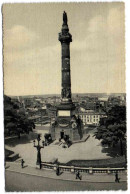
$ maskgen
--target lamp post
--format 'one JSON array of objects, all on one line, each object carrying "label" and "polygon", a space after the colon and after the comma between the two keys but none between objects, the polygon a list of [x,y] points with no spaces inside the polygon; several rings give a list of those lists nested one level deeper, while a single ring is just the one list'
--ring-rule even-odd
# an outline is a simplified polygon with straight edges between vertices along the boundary
[{"label": "lamp post", "polygon": [[38,145],[35,145],[35,140],[33,141],[34,145],[35,148],[36,146],[37,150],[37,159],[36,164],[39,165],[40,165],[40,170],[41,168],[41,151],[40,153],[41,148],[44,148],[44,141],[42,141],[43,146],[40,145],[40,139],[41,141],[40,136],[40,134],[38,134],[37,141],[38,141]]}]

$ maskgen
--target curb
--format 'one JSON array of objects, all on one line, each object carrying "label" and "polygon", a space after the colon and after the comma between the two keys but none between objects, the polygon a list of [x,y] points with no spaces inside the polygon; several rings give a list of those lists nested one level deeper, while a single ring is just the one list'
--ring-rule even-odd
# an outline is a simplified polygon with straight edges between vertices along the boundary
[{"label": "curb", "polygon": [[[56,178],[45,176],[34,174],[23,172],[21,172],[13,170],[5,169],[5,171],[8,171],[17,173],[29,175],[34,176],[45,178],[58,180],[65,181],[79,182],[84,182],[97,183],[116,183],[114,182],[110,182],[112,181],[108,182],[109,181],[104,182],[103,181],[101,182],[94,181],[84,180],[80,180],[82,181],[78,180],[66,179]],[[120,183],[123,182],[127,182],[127,180],[124,180],[120,181]]]}]

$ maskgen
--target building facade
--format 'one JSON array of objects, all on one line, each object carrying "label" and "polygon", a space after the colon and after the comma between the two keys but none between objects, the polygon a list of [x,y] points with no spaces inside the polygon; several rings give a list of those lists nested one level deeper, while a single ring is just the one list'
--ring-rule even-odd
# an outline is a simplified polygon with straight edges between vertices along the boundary
[{"label": "building facade", "polygon": [[89,112],[80,112],[79,114],[80,118],[82,121],[84,125],[90,125],[99,126],[100,124],[100,119],[106,117],[106,114],[102,112],[98,112],[90,111],[91,112],[87,111]]}]

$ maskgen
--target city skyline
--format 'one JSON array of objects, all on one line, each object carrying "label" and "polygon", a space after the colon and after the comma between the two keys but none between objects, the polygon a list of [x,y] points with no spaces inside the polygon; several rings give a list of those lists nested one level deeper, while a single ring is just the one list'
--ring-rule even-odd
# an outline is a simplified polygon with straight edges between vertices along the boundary
[{"label": "city skyline", "polygon": [[[61,18],[64,10],[67,12],[69,29],[72,36],[73,41],[70,46],[70,59],[71,73],[72,93],[125,93],[125,61],[124,28],[124,3],[80,3],[80,5],[73,3],[73,7],[69,6],[72,4],[61,4],[36,4],[7,4],[3,6],[4,26],[4,93],[7,95],[17,96],[28,95],[61,94],[61,46],[58,40],[58,34],[60,31],[62,22]],[[45,11],[47,8],[48,12]]]},{"label": "city skyline", "polygon": [[[76,97],[78,95],[80,97],[86,96],[93,97],[112,96],[116,96],[114,97],[120,96],[124,96],[127,94],[125,93],[72,93],[72,99]],[[28,98],[34,97],[45,98],[49,98],[47,97],[51,98],[56,97],[60,98],[59,97],[61,98],[61,94],[60,93],[58,94],[39,94],[33,95],[35,94],[31,95],[7,95],[12,98],[19,97],[27,98],[30,97]],[[5,96],[7,96],[6,93]]]}]

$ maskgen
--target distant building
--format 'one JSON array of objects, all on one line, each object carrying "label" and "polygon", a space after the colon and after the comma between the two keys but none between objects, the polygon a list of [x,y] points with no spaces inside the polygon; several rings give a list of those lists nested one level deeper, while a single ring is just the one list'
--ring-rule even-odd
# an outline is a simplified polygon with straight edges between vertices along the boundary
[{"label": "distant building", "polygon": [[82,121],[84,125],[92,125],[99,126],[100,122],[100,119],[106,117],[106,114],[103,112],[96,112],[92,111],[94,112],[80,112],[79,114],[80,118]]},{"label": "distant building", "polygon": [[100,119],[106,117],[106,114],[102,111],[98,111],[90,109],[84,108],[86,107],[81,106],[80,108],[79,106],[78,112],[78,116],[79,114],[80,118],[82,121],[84,125],[93,125],[98,126],[100,123]]},{"label": "distant building", "polygon": [[108,102],[106,101],[108,101],[108,97],[101,97],[97,99],[100,101]]},{"label": "distant building", "polygon": [[94,102],[88,102],[86,103],[81,103],[80,106],[79,106],[81,111],[91,110],[95,110],[99,108],[99,107],[98,103]]},{"label": "distant building", "polygon": [[118,106],[126,106],[126,100],[125,96],[115,96],[117,97],[113,96],[110,96],[108,100],[108,107],[112,107],[117,105]]}]

